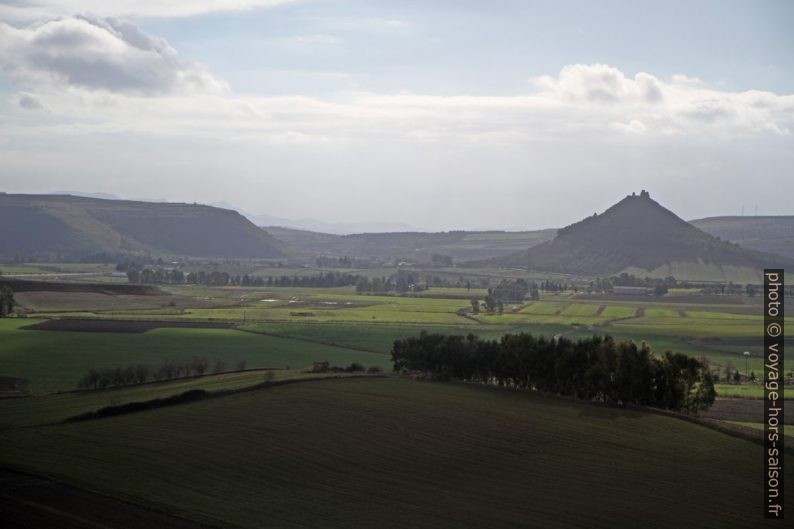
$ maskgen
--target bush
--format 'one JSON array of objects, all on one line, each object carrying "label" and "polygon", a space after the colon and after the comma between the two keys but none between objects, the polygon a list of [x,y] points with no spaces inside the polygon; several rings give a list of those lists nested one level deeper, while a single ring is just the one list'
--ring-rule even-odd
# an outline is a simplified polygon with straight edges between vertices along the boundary
[{"label": "bush", "polygon": [[347,372],[351,372],[349,373],[358,372],[363,372],[365,371],[365,367],[357,362],[354,362],[345,368],[346,373]]},{"label": "bush", "polygon": [[200,389],[192,389],[177,395],[140,402],[134,402],[118,405],[107,406],[94,412],[88,412],[68,419],[64,422],[70,422],[109,417],[119,415],[161,407],[195,401],[203,399],[210,395],[207,391]]},{"label": "bush", "polygon": [[[202,375],[207,371],[208,365],[207,359],[203,357],[194,357],[190,362],[182,363],[177,363],[171,360],[165,360],[156,371],[145,365],[95,369],[91,369],[78,381],[78,389],[91,389],[112,387],[146,383],[148,380],[163,381],[188,376],[192,373]],[[218,359],[215,366],[215,372],[217,373],[225,370],[225,364]]]},{"label": "bush", "polygon": [[225,362],[219,359],[217,359],[214,365],[213,369],[214,373],[220,373],[226,371],[226,366]]}]

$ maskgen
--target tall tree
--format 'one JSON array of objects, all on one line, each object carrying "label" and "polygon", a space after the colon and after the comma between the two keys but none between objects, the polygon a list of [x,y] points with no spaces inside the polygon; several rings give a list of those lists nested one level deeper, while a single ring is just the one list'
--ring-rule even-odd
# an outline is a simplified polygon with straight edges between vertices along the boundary
[{"label": "tall tree", "polygon": [[15,305],[14,293],[11,288],[6,285],[0,285],[0,317],[4,317],[11,313]]}]

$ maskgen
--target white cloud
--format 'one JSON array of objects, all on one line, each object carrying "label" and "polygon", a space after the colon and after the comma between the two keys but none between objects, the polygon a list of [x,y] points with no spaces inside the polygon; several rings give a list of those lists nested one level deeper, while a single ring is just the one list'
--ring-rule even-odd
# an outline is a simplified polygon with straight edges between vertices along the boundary
[{"label": "white cloud", "polygon": [[569,138],[603,140],[622,137],[707,136],[714,138],[734,138],[762,134],[789,135],[794,125],[794,96],[758,91],[732,92],[715,89],[679,75],[666,82],[644,72],[631,77],[607,65],[568,65],[557,75],[535,79],[535,90],[520,96],[483,96],[355,93],[331,98],[289,96],[275,97],[246,96],[222,91],[223,83],[202,69],[181,61],[165,41],[147,35],[131,24],[73,17],[23,30],[0,25],[0,48],[14,41],[12,53],[1,53],[3,68],[29,91],[31,96],[51,108],[53,116],[69,117],[70,128],[54,123],[52,131],[66,134],[127,130],[149,135],[171,135],[303,142],[360,139],[399,138],[426,141],[465,141],[515,143]]},{"label": "white cloud", "polygon": [[11,20],[33,20],[77,13],[89,12],[102,16],[134,17],[185,17],[223,11],[237,11],[272,7],[293,2],[297,0],[28,0],[12,5],[0,5],[0,19]]},{"label": "white cloud", "polygon": [[182,60],[174,49],[163,39],[148,35],[132,23],[112,18],[104,19],[86,16],[74,16],[61,18],[19,29],[0,22],[0,69],[20,84],[36,87],[61,86],[132,94],[149,95],[177,92],[189,93],[202,92],[221,92],[226,84],[198,65]]},{"label": "white cloud", "polygon": [[535,80],[535,84],[544,92],[567,98],[572,101],[609,102],[633,100],[654,103],[663,100],[662,85],[656,77],[642,72],[635,75],[633,79],[629,78],[622,72],[616,68],[601,64],[585,65],[579,64],[565,66],[557,77],[543,76]]}]

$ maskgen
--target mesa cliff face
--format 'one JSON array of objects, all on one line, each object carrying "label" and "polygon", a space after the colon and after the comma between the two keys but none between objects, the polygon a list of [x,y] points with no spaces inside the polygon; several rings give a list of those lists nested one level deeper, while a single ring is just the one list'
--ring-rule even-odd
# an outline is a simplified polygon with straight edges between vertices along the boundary
[{"label": "mesa cliff face", "polygon": [[157,255],[204,257],[266,258],[284,256],[280,242],[234,211],[196,204],[168,203],[157,203],[89,198],[66,195],[28,195],[0,194],[0,257],[44,257],[77,258],[100,253],[146,253]]}]

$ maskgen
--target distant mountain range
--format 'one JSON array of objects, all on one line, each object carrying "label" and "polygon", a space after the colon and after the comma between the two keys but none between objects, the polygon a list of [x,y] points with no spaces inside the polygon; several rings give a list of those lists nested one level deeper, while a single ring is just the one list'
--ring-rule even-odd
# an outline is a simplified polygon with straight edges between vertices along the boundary
[{"label": "distant mountain range", "polygon": [[[206,205],[236,211],[256,225],[261,227],[272,226],[340,235],[367,233],[403,232],[414,232],[423,231],[413,225],[399,222],[329,222],[312,218],[293,219],[264,214],[253,214],[224,201],[212,202]],[[94,198],[109,200],[127,200],[139,202],[167,203],[169,199],[161,198],[123,198],[113,194],[105,193],[94,193],[78,191],[55,191],[46,195],[68,195],[77,197]]]},{"label": "distant mountain range", "polygon": [[657,277],[673,276],[679,279],[706,280],[758,281],[761,269],[768,267],[794,268],[794,260],[777,255],[750,250],[712,236],[680,218],[650,198],[649,194],[644,191],[626,197],[600,215],[594,215],[559,230],[555,238],[526,250],[489,260],[490,264],[539,270],[588,275],[608,275],[624,272]]},{"label": "distant mountain range", "polygon": [[358,223],[328,222],[311,218],[291,219],[264,214],[252,214],[236,207],[226,202],[214,202],[209,205],[228,209],[232,209],[237,211],[259,227],[276,227],[338,235],[369,233],[404,232],[415,232],[420,231],[416,226],[397,222],[362,222]]},{"label": "distant mountain range", "polygon": [[690,221],[696,227],[716,237],[733,242],[750,249],[777,254],[794,259],[794,216],[725,216],[707,218]]},{"label": "distant mountain range", "polygon": [[430,233],[403,230],[383,233],[337,234],[275,226],[260,228],[228,204],[206,205],[123,200],[65,195],[22,195],[0,193],[0,258],[78,259],[101,253],[212,258],[295,258],[310,263],[318,256],[373,258],[386,262],[403,261],[428,264],[436,254],[453,258],[455,262],[530,269],[587,275],[605,275],[626,271],[641,276],[673,276],[678,279],[756,281],[763,267],[791,267],[794,262],[794,217],[713,217],[687,223],[643,193],[628,196],[600,215],[595,215],[564,228],[516,232],[498,231],[457,231]]},{"label": "distant mountain range", "polygon": [[267,258],[284,256],[282,244],[235,211],[194,204],[166,203],[114,200],[64,195],[17,195],[0,193],[0,256],[11,258],[18,256],[58,259],[77,259],[95,254],[148,253],[155,255],[230,258]]},{"label": "distant mountain range", "polygon": [[375,258],[388,261],[399,260],[411,262],[428,263],[434,254],[438,254],[451,257],[456,261],[467,261],[490,258],[528,248],[553,238],[557,230],[552,229],[520,232],[492,231],[455,231],[430,233],[414,232],[370,233],[346,235],[338,235],[277,227],[265,227],[267,231],[290,248],[310,257],[321,255],[341,257],[346,256],[361,258]]}]

